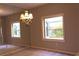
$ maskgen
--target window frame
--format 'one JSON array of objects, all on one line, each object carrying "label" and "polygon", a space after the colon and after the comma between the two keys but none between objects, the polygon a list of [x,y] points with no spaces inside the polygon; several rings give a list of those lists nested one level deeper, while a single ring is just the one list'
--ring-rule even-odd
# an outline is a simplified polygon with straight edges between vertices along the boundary
[{"label": "window frame", "polygon": [[47,18],[51,18],[61,16],[63,16],[63,32],[65,35],[64,28],[64,14],[62,13],[58,14],[49,16],[46,16],[42,17],[42,34],[43,40],[48,41],[52,41],[50,40],[55,41],[62,41],[63,43],[64,39],[64,35],[63,34],[63,38],[59,39],[61,38],[49,38],[51,39],[47,38],[46,39],[45,32],[45,19]]},{"label": "window frame", "polygon": [[17,37],[13,36],[12,31],[13,29],[12,28],[14,23],[19,23],[20,25],[20,22],[15,22],[11,23],[11,38],[21,38],[21,27],[20,30],[20,36]]}]

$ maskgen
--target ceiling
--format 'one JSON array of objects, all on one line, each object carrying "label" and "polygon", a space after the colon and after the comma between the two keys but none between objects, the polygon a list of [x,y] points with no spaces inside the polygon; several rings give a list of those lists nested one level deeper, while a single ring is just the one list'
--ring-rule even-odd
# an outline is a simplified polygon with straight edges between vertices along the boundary
[{"label": "ceiling", "polygon": [[4,16],[12,14],[18,12],[22,11],[24,9],[31,9],[45,4],[43,3],[2,3],[4,4],[0,4],[0,16]]},{"label": "ceiling", "polygon": [[36,7],[37,7],[44,4],[45,3],[11,3],[13,4],[10,3],[6,5],[8,5],[16,6],[17,7],[25,9],[30,9]]}]

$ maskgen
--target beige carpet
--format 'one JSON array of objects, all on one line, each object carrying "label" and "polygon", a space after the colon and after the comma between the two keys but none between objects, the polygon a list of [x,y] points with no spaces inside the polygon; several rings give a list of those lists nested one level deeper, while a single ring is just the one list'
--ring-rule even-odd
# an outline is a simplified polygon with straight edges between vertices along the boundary
[{"label": "beige carpet", "polygon": [[12,54],[8,54],[8,56],[69,56],[69,55],[61,53],[52,52],[43,50],[32,48],[30,48],[26,49],[28,48],[24,49]]},{"label": "beige carpet", "polygon": [[24,48],[12,45],[0,45],[0,55],[6,55],[10,54],[15,53],[24,49]]},{"label": "beige carpet", "polygon": [[61,53],[53,52],[48,51],[39,49],[32,48],[28,48],[20,47],[12,45],[6,45],[8,46],[4,45],[2,46],[0,46],[0,55],[3,56],[69,56],[69,55]]}]

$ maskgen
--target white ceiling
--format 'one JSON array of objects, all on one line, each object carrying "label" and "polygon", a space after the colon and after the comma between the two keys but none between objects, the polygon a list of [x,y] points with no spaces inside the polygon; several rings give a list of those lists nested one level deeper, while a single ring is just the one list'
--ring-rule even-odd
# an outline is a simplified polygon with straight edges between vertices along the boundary
[{"label": "white ceiling", "polygon": [[0,16],[4,16],[12,14],[18,12],[22,11],[24,9],[29,9],[34,8],[45,4],[43,3],[6,3],[4,4],[0,4]]},{"label": "white ceiling", "polygon": [[11,3],[13,4],[10,3],[6,5],[8,5],[16,6],[17,7],[25,9],[29,9],[40,6],[44,4],[45,3]]}]

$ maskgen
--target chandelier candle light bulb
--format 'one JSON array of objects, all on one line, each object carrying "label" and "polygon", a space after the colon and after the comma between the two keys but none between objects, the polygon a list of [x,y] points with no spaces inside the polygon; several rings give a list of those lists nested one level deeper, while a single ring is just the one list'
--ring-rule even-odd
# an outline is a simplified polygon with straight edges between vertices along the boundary
[{"label": "chandelier candle light bulb", "polygon": [[31,12],[29,15],[30,20],[31,19],[33,19],[33,16]]},{"label": "chandelier candle light bulb", "polygon": [[25,11],[25,17],[28,17],[28,11]]}]

